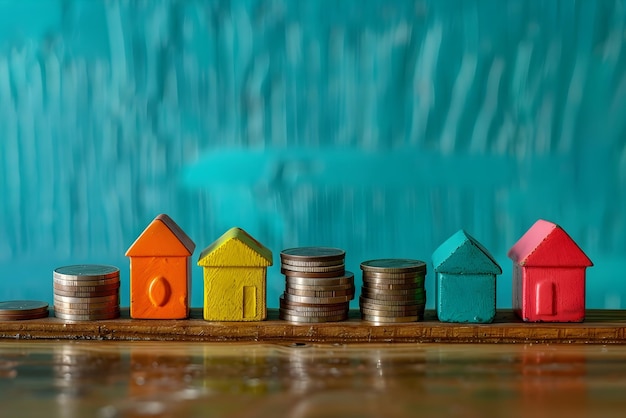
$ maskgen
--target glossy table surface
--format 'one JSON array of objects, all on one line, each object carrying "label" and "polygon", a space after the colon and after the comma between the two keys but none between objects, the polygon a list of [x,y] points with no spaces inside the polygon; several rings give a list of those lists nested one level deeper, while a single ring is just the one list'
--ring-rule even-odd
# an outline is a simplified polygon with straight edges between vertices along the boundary
[{"label": "glossy table surface", "polygon": [[5,341],[0,341],[0,416],[89,417],[212,417],[217,416],[240,417],[399,417],[403,416],[514,417],[623,417],[626,410],[626,345],[531,344],[309,344],[305,343],[265,344],[183,342],[41,341]]}]

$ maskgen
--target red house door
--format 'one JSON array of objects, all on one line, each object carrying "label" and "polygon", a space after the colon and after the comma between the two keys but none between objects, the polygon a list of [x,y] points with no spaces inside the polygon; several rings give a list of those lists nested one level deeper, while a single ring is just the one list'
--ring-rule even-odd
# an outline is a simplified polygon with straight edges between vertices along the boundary
[{"label": "red house door", "polygon": [[547,281],[542,281],[537,283],[536,288],[536,303],[535,305],[536,315],[541,316],[552,316],[556,314],[556,295],[554,283]]}]

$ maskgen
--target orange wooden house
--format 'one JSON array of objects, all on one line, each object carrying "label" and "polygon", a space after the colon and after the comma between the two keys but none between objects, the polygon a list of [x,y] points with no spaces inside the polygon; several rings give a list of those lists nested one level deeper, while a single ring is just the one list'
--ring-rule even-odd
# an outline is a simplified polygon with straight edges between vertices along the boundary
[{"label": "orange wooden house", "polygon": [[190,258],[195,248],[195,244],[169,216],[162,214],[154,219],[125,253],[130,259],[130,312],[131,318],[155,319],[183,319],[189,316],[191,284],[191,265]]}]

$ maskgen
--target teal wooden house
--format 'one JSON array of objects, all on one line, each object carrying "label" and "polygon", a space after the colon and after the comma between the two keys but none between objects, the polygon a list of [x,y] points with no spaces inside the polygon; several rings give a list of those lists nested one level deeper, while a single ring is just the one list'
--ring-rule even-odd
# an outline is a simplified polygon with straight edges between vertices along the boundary
[{"label": "teal wooden house", "polygon": [[432,256],[433,267],[435,274],[435,301],[438,318],[443,322],[472,323],[489,323],[494,320],[496,308],[496,276],[502,273],[501,268],[484,246],[463,230],[459,230],[436,249]]}]

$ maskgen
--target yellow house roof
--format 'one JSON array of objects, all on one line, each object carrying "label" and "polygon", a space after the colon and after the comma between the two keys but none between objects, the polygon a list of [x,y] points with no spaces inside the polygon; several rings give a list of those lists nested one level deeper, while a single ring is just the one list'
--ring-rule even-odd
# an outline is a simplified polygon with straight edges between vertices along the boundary
[{"label": "yellow house roof", "polygon": [[241,228],[234,227],[230,229],[214,242],[203,250],[199,257],[197,265],[207,267],[218,267],[222,266],[239,267],[265,267],[273,265],[272,254],[270,250],[265,247],[247,233]]}]

